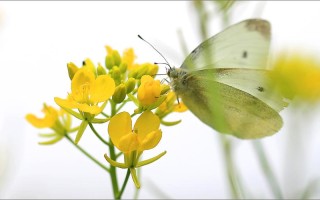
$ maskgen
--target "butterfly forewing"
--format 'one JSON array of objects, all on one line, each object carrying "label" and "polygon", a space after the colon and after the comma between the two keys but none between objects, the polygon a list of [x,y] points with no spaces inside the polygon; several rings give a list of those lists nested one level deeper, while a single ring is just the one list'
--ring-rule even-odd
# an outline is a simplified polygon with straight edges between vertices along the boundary
[{"label": "butterfly forewing", "polygon": [[270,43],[270,25],[268,21],[257,19],[249,19],[229,27],[216,35],[206,40],[193,50],[189,56],[185,60],[180,67],[189,71],[212,68],[247,68],[264,69],[266,68]]}]

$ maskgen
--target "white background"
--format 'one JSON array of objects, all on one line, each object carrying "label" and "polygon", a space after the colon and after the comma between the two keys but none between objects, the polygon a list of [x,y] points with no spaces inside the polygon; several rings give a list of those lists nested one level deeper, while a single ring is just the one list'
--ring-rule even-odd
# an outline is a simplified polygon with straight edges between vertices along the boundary
[{"label": "white background", "polygon": [[[131,46],[135,49],[139,62],[161,62],[161,56],[136,37],[138,33],[158,48],[172,64],[178,67],[184,59],[179,42],[177,31],[182,31],[190,51],[201,42],[198,30],[198,22],[191,2],[55,2],[48,2],[0,2],[0,164],[0,198],[113,198],[109,175],[89,160],[65,140],[51,146],[40,146],[36,143],[41,139],[36,134],[40,132],[25,121],[24,116],[28,113],[41,114],[42,102],[54,105],[53,96],[65,97],[70,90],[70,82],[67,74],[66,63],[71,61],[79,65],[86,58],[90,58],[95,62],[104,62],[105,50],[103,45],[109,45],[121,51]],[[159,146],[145,154],[144,159],[167,150],[167,154],[154,164],[144,167],[142,171],[140,198],[230,198],[219,134],[206,126],[190,113],[186,113],[179,115],[172,115],[171,119],[183,119],[182,123],[173,127],[163,127],[163,138]],[[280,183],[286,198],[298,198],[308,181],[319,177],[319,119],[319,106],[307,106],[303,111],[290,107],[282,112],[285,124],[282,130],[274,136],[262,140]],[[287,49],[295,49],[315,55],[320,54],[320,2],[252,2],[243,2],[233,10],[231,23],[235,23],[248,18],[261,17],[270,21],[272,25],[272,54]],[[233,139],[237,166],[250,197],[274,198],[261,172],[250,142]],[[87,131],[79,143],[106,165],[103,155],[108,150],[100,144],[91,132]],[[123,198],[132,198],[134,191],[133,183],[130,179]],[[217,17],[210,28],[211,35],[221,31],[220,21]],[[106,125],[97,127],[106,137]],[[125,170],[119,170],[119,176],[124,177]],[[258,12],[256,8],[264,6],[263,12]]]}]

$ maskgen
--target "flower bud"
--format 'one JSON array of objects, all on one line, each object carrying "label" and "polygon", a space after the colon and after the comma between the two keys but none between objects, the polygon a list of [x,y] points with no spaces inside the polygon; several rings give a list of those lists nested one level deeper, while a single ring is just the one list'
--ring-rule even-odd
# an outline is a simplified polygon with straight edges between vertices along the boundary
[{"label": "flower bud", "polygon": [[121,73],[119,67],[115,66],[112,68],[112,73],[111,71],[112,77],[115,81],[117,84],[117,82],[120,83],[121,79]]},{"label": "flower bud", "polygon": [[142,64],[137,70],[137,74],[136,78],[139,79],[144,75],[148,75],[147,72],[148,74],[149,66],[146,64]]},{"label": "flower bud", "polygon": [[128,77],[131,77],[137,79],[138,72],[137,68],[132,69],[134,70],[129,71]]},{"label": "flower bud", "polygon": [[166,93],[170,90],[170,86],[165,84],[162,84],[161,87],[161,95],[165,94]]},{"label": "flower bud", "polygon": [[119,66],[121,62],[121,58],[119,52],[115,50],[112,52],[112,57],[114,61],[114,65]]},{"label": "flower bud", "polygon": [[136,84],[136,80],[133,78],[129,78],[125,84],[126,88],[127,92],[126,90],[127,94],[133,91],[134,89]]},{"label": "flower bud", "polygon": [[143,107],[147,107],[155,103],[160,96],[161,89],[159,80],[154,80],[151,76],[147,75],[146,75],[141,78],[141,84],[138,89],[138,99],[140,103]]},{"label": "flower bud", "polygon": [[157,74],[158,70],[158,65],[154,64],[150,64],[149,63],[148,68],[149,66],[147,74],[151,76],[153,76]]},{"label": "flower bud", "polygon": [[70,62],[71,63],[67,63],[68,72],[70,80],[72,80],[73,77],[78,70],[79,69],[74,63]]},{"label": "flower bud", "polygon": [[119,67],[119,68],[121,72],[121,73],[125,73],[127,69],[128,65],[125,63],[121,63]]},{"label": "flower bud", "polygon": [[106,73],[106,71],[104,67],[99,64],[98,63],[97,72],[98,76],[101,75],[105,75]]},{"label": "flower bud", "polygon": [[114,93],[112,97],[112,100],[116,103],[121,103],[125,98],[127,93],[125,84],[121,84],[117,86]]},{"label": "flower bud", "polygon": [[92,61],[88,58],[86,59],[85,59],[83,63],[83,67],[87,68],[88,69],[94,73],[96,77],[97,74],[96,69],[96,68]]},{"label": "flower bud", "polygon": [[114,63],[113,57],[111,55],[107,55],[105,59],[105,65],[107,69],[111,70],[115,64]]}]

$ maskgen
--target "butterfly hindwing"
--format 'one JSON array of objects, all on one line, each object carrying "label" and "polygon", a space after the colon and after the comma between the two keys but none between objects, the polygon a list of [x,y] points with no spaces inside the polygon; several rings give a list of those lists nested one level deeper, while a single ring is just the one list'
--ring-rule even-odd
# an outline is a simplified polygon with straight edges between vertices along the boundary
[{"label": "butterfly hindwing", "polygon": [[231,134],[239,138],[246,139],[253,139],[260,138],[274,134],[282,127],[282,120],[278,112],[263,101],[256,97],[244,91],[238,89],[226,84],[216,81],[213,69],[209,70],[202,70],[188,73],[184,78],[184,84],[176,91],[188,108],[192,112],[203,122],[221,133]]}]

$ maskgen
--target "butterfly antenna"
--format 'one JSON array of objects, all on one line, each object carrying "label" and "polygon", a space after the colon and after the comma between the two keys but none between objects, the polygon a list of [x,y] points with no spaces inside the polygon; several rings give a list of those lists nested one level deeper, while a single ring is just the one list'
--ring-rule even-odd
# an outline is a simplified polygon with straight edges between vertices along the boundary
[{"label": "butterfly antenna", "polygon": [[139,38],[148,44],[157,52],[158,52],[159,55],[164,59],[166,63],[157,63],[160,64],[166,64],[171,70],[171,66],[170,65],[164,56],[150,43],[144,39],[139,35],[138,36]]}]

